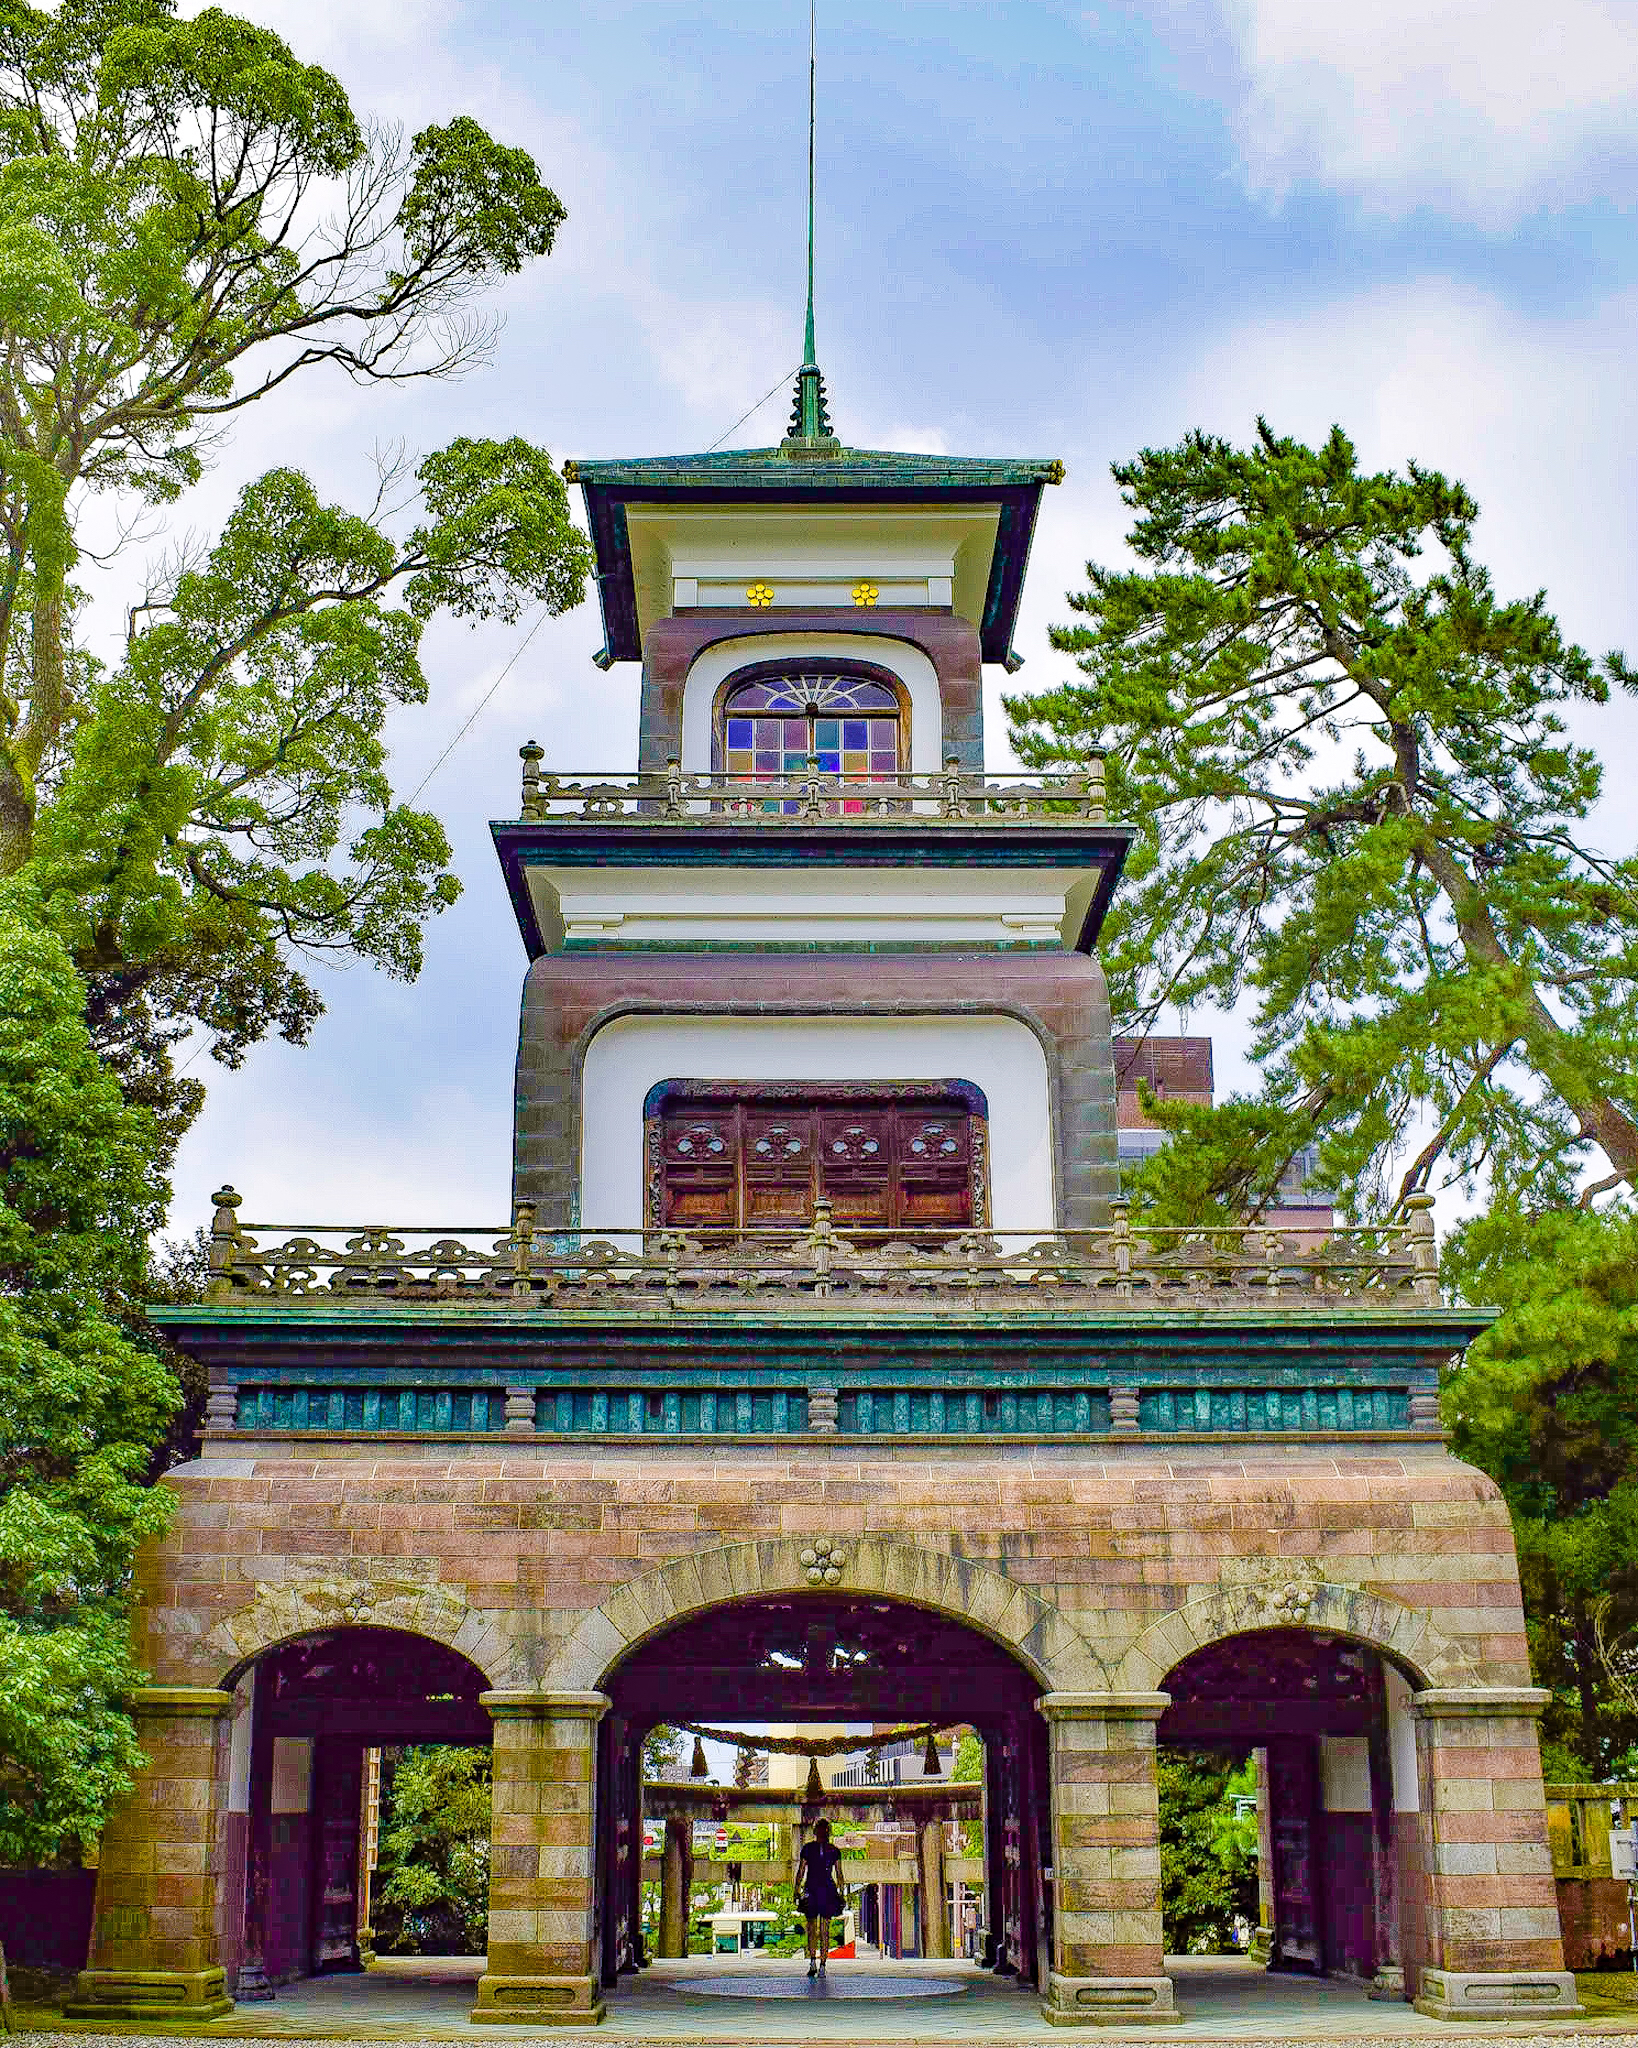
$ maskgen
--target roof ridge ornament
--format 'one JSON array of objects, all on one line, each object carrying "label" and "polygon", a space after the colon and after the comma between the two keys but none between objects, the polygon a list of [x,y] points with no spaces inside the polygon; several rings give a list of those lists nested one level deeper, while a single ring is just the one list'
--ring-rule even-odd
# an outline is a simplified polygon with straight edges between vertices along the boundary
[{"label": "roof ridge ornament", "polygon": [[823,377],[816,360],[814,305],[814,220],[816,79],[816,0],[810,0],[810,46],[808,147],[807,266],[807,292],[803,361],[796,378],[791,419],[780,452],[786,458],[833,458],[843,451],[830,422]]}]

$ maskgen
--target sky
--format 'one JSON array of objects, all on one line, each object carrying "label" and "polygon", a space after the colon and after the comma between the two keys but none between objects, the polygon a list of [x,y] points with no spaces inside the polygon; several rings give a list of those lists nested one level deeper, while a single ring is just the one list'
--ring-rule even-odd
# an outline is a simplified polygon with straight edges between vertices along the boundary
[{"label": "sky", "polygon": [[[1380,0],[1352,9],[1308,0],[1145,0],[1077,6],[1038,0],[819,0],[817,335],[837,430],[849,445],[1063,459],[1068,481],[1045,496],[1018,635],[1023,689],[1064,679],[1046,636],[1090,560],[1119,560],[1125,521],[1109,464],[1199,426],[1245,440],[1260,412],[1280,431],[1315,438],[1340,421],[1372,466],[1419,460],[1466,480],[1483,506],[1477,545],[1505,596],[1545,588],[1568,632],[1595,650],[1638,646],[1633,547],[1638,448],[1638,0]],[[243,417],[209,477],[174,510],[172,533],[212,531],[243,481],[277,462],[298,465],[339,502],[367,503],[378,447],[434,448],[458,433],[525,436],[561,458],[647,455],[777,441],[801,351],[807,31],[803,0],[580,0],[572,7],[477,0],[239,0],[244,11],[339,76],[359,112],[413,129],[464,112],[532,155],[569,210],[554,253],[496,295],[505,324],[490,361],[458,383],[364,392],[327,372]],[[422,978],[408,987],[363,967],[316,976],[327,1007],[305,1048],[264,1044],[232,1075],[196,1055],[210,1098],[176,1165],[173,1230],[208,1221],[210,1190],[232,1180],[250,1220],[502,1225],[508,1206],[512,1066],[524,957],[489,843],[487,820],[517,814],[518,745],[537,738],[557,770],[626,769],[635,759],[636,669],[595,670],[601,623],[593,602],[536,630],[435,625],[423,647],[432,696],[392,725],[394,780],[443,817],[466,894],[430,928]],[[1638,707],[1628,701],[1582,721],[1615,773],[1593,836],[1626,849],[1638,834]],[[1195,1014],[1219,1038],[1218,1086],[1236,1079],[1243,1025]],[[998,673],[988,679],[990,766],[1007,765]]]}]

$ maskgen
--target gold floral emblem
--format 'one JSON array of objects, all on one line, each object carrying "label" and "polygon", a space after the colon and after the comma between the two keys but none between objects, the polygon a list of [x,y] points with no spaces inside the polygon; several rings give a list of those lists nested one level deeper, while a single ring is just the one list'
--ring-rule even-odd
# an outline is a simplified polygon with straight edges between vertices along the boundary
[{"label": "gold floral emblem", "polygon": [[765,582],[758,581],[751,584],[746,591],[746,602],[755,608],[767,608],[773,604],[775,594],[772,586]]},{"label": "gold floral emblem", "polygon": [[879,589],[871,583],[863,581],[853,586],[851,594],[854,607],[867,608],[875,606],[879,597]]}]

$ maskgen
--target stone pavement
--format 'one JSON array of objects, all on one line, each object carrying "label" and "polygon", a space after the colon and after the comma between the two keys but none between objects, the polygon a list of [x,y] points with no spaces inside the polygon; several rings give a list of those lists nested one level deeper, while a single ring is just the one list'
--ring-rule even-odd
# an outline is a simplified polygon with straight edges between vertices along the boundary
[{"label": "stone pavement", "polygon": [[[1220,2042],[1287,2044],[1359,2039],[1379,2048],[1418,2048],[1454,2030],[1403,2005],[1372,2003],[1355,1985],[1270,1974],[1236,1958],[1168,1957],[1184,2022],[1161,2030],[1058,2029],[1042,2021],[1035,1998],[963,1962],[833,1962],[825,1980],[809,1985],[801,1959],[695,1958],[654,1964],[611,1996],[606,2024],[595,2030],[538,2031],[468,2022],[482,1959],[385,1959],[366,1975],[331,1976],[285,1987],[273,2003],[241,2006],[229,2018],[206,2026],[163,2023],[114,2033],[90,2023],[68,2025],[37,2012],[22,2016],[33,2048],[83,2048],[87,2033],[104,2042],[182,2033],[237,2039],[315,2039],[329,2042],[468,2039],[539,2043],[542,2048],[673,2048],[752,2048],[881,2048],[881,2044],[985,2044],[985,2048],[1042,2048],[1072,2035],[1109,2044],[1174,2039],[1201,2048]],[[1638,2035],[1638,2014],[1572,2023],[1467,2023],[1454,2033],[1464,2048],[1497,2039],[1567,2048],[1582,2038]]]}]

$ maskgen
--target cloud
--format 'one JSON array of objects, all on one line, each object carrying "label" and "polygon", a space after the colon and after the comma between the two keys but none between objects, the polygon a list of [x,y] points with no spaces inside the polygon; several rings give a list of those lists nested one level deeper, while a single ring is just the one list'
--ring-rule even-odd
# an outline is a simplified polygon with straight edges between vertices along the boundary
[{"label": "cloud", "polygon": [[1278,200],[1295,184],[1313,180],[1355,196],[1373,210],[1399,216],[1423,207],[1502,231],[1535,209],[1597,198],[1637,198],[1638,24],[1628,0],[1452,0],[1375,0],[1366,8],[1303,0],[1219,0],[1245,81],[1233,121],[1253,189]]}]

